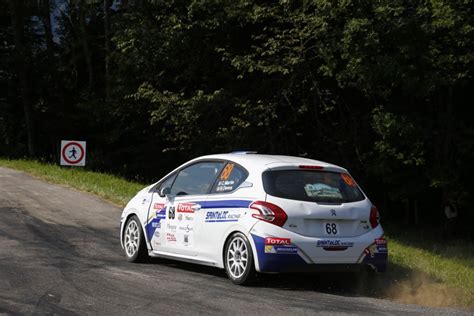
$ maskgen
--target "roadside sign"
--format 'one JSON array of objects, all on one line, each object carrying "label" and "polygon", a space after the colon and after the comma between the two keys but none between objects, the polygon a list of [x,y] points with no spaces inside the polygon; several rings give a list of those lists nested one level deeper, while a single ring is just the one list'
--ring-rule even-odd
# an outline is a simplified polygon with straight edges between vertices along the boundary
[{"label": "roadside sign", "polygon": [[86,141],[79,141],[61,140],[61,150],[60,165],[71,166],[85,166],[86,150]]}]

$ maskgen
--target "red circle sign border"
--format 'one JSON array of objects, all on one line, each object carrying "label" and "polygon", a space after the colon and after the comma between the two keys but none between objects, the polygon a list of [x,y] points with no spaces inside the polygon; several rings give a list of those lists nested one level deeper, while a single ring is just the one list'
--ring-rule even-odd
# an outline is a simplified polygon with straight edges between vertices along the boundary
[{"label": "red circle sign border", "polygon": [[[75,142],[68,142],[64,147],[61,154],[62,154],[63,159],[67,162],[71,164],[76,164],[80,162],[83,158],[85,153],[84,149],[79,143]],[[74,161],[73,160],[69,160],[65,154],[66,149],[71,145],[75,145],[80,148],[81,152],[81,154],[78,160]]]}]

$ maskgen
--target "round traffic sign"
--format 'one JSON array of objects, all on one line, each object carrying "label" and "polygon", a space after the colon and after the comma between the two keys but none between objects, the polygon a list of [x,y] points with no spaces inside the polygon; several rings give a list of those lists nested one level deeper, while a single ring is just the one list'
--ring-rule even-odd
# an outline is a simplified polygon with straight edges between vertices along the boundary
[{"label": "round traffic sign", "polygon": [[[83,147],[77,142],[69,142],[64,146],[61,155],[62,153],[62,158],[68,163],[72,164],[76,164],[82,161],[85,151]],[[69,151],[66,149],[70,148],[71,147],[73,148],[68,152],[72,152],[72,156],[68,156],[66,153]],[[76,146],[79,150],[79,154],[77,157],[76,154]]]}]

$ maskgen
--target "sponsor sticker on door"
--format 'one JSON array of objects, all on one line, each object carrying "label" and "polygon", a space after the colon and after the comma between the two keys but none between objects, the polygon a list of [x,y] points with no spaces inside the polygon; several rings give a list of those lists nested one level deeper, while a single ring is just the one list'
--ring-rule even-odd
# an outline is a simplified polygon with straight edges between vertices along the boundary
[{"label": "sponsor sticker on door", "polygon": [[194,213],[194,211],[193,206],[196,204],[192,203],[180,203],[179,205],[178,203],[177,212],[180,213]]}]

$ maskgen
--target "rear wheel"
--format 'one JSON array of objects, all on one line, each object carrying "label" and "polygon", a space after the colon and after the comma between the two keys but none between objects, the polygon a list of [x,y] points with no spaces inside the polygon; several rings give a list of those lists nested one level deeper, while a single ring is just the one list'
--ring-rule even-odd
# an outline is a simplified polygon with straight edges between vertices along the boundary
[{"label": "rear wheel", "polygon": [[147,251],[147,247],[145,241],[143,232],[139,221],[137,216],[133,215],[127,222],[125,228],[123,240],[124,248],[127,259],[130,262],[141,262],[145,261],[148,257]]},{"label": "rear wheel", "polygon": [[226,273],[229,279],[235,284],[241,285],[250,283],[254,280],[256,272],[255,271],[253,255],[250,243],[243,233],[234,233],[227,242],[225,250],[224,259]]}]

